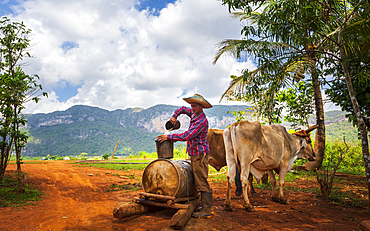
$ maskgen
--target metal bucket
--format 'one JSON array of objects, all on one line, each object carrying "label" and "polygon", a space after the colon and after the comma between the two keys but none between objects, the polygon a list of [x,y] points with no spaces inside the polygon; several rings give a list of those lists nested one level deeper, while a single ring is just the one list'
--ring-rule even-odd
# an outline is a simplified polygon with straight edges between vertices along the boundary
[{"label": "metal bucket", "polygon": [[196,187],[194,181],[191,164],[190,160],[179,160],[177,161],[165,159],[157,159],[149,164],[145,169],[143,173],[142,180],[143,189],[146,193],[150,193],[169,196],[173,196],[177,198],[188,197],[195,196],[196,192]]},{"label": "metal bucket", "polygon": [[181,125],[180,121],[177,120],[175,124],[173,124],[169,121],[166,122],[165,126],[166,130],[169,130],[170,131],[179,129]]},{"label": "metal bucket", "polygon": [[157,154],[158,158],[162,158],[169,159],[173,158],[173,141],[171,140],[166,140],[161,143],[160,142],[156,140],[156,144]]}]

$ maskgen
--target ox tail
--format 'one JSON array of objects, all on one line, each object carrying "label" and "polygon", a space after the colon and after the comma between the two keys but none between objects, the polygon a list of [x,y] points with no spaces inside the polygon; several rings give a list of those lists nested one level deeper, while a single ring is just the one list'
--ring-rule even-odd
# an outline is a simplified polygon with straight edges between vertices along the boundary
[{"label": "ox tail", "polygon": [[223,133],[224,142],[225,146],[226,156],[226,161],[228,169],[228,176],[229,186],[232,187],[233,182],[235,178],[236,172],[236,166],[237,162],[235,157],[235,153],[234,144],[232,140],[233,126],[226,128]]}]

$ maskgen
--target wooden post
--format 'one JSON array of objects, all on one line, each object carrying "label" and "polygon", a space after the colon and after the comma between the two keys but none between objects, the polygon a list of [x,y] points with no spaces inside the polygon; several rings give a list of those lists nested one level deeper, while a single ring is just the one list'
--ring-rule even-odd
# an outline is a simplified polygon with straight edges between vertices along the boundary
[{"label": "wooden post", "polygon": [[192,214],[196,208],[199,204],[199,200],[195,199],[196,200],[192,200],[187,203],[190,206],[186,209],[179,209],[177,213],[173,215],[170,222],[170,226],[175,229],[182,229],[186,224],[190,218]]},{"label": "wooden post", "polygon": [[118,140],[113,152],[112,156],[112,160],[113,160],[116,149],[120,141],[121,140]]},{"label": "wooden post", "polygon": [[113,216],[118,219],[119,219],[135,215],[139,215],[153,210],[156,208],[151,206],[139,204],[132,202],[127,202],[116,206],[113,211]]},{"label": "wooden post", "polygon": [[150,206],[154,206],[166,208],[177,209],[188,209],[188,205],[187,204],[169,203],[171,204],[165,203],[157,202],[149,200],[142,199],[136,198],[135,202],[141,204]]}]

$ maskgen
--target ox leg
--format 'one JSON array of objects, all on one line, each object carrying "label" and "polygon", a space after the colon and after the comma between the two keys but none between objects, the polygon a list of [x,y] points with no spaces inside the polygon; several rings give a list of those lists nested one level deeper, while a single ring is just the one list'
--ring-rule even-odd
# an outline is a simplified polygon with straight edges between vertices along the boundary
[{"label": "ox leg", "polygon": [[248,185],[249,169],[250,167],[248,166],[247,168],[243,169],[242,168],[241,174],[241,178],[243,193],[244,200],[244,204],[243,205],[246,211],[250,212],[255,211],[254,207],[251,205],[249,200],[247,190],[248,192]]},{"label": "ox leg", "polygon": [[251,174],[249,174],[248,179],[248,183],[249,193],[252,195],[258,194],[257,193],[254,188],[253,185],[253,175]]},{"label": "ox leg", "polygon": [[288,204],[287,199],[284,198],[283,189],[283,188],[285,181],[286,172],[282,171],[281,171],[279,175],[279,195],[278,199],[279,198],[278,202],[282,204]]},{"label": "ox leg", "polygon": [[278,202],[279,201],[278,196],[276,190],[276,180],[274,172],[271,170],[272,171],[267,171],[268,174],[270,178],[270,183],[272,187],[272,199],[274,202]]},{"label": "ox leg", "polygon": [[235,178],[235,176],[229,176],[234,174],[230,173],[230,168],[227,175],[228,188],[227,189],[227,197],[225,203],[225,210],[228,211],[232,211],[231,200],[231,189],[233,185],[233,180],[231,180]]}]

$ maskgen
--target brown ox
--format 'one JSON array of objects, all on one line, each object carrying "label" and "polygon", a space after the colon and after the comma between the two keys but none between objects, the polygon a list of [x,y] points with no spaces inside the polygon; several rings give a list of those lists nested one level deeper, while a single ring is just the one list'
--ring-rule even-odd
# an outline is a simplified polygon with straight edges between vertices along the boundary
[{"label": "brown ox", "polygon": [[209,165],[213,166],[218,172],[222,167],[226,166],[226,155],[223,137],[223,130],[219,129],[208,129],[207,140],[209,144],[210,150]]},{"label": "brown ox", "polygon": [[[230,203],[231,195],[231,189],[236,172],[236,166],[239,165],[241,174],[241,179],[243,191],[244,203],[244,208],[248,211],[254,211],[253,207],[250,203],[247,192],[248,176],[250,172],[258,181],[262,177],[264,172],[268,172],[270,178],[270,182],[272,186],[272,196],[273,200],[282,203],[288,202],[284,198],[283,191],[284,179],[288,171],[291,169],[296,158],[301,158],[313,161],[315,156],[311,144],[309,132],[316,128],[317,125],[305,130],[290,135],[283,126],[279,125],[263,126],[258,122],[241,121],[233,124],[223,132],[226,154],[226,160],[228,168],[228,172],[227,176],[228,182],[228,188],[225,206],[225,210],[233,210]],[[278,196],[275,189],[276,181],[274,171],[279,174],[279,191]]]}]

